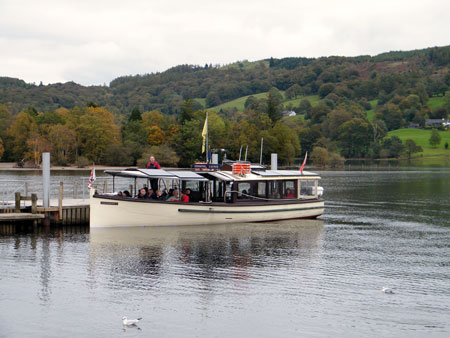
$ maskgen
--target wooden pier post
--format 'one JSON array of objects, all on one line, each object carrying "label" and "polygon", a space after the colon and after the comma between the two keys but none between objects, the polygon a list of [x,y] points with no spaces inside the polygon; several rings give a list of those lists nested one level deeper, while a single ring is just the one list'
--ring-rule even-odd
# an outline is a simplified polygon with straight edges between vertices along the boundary
[{"label": "wooden pier post", "polygon": [[74,181],[74,198],[77,199],[78,199],[78,182],[76,181]]},{"label": "wooden pier post", "polygon": [[16,213],[20,213],[20,203],[21,199],[20,192],[16,192],[15,195],[15,211]]},{"label": "wooden pier post", "polygon": [[32,203],[31,210],[32,214],[36,214],[37,212],[37,194],[33,193],[32,195],[31,193],[31,199]]},{"label": "wooden pier post", "polygon": [[103,193],[106,193],[107,191],[107,182],[105,179],[103,187]]}]

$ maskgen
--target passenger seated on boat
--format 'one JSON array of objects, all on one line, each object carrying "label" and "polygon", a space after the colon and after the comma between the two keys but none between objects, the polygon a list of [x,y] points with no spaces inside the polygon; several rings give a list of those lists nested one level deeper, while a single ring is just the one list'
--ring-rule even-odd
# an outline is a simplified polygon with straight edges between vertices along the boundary
[{"label": "passenger seated on boat", "polygon": [[165,196],[164,198],[162,191],[161,193],[161,190],[158,189],[158,191],[157,189],[154,195],[156,196],[152,199],[157,200],[165,200]]},{"label": "passenger seated on boat", "polygon": [[247,196],[248,194],[247,190],[243,189],[245,190],[242,190],[242,192],[238,194],[238,199],[246,199],[249,197]]},{"label": "passenger seated on boat", "polygon": [[137,196],[138,199],[146,199],[148,195],[147,196],[147,192],[145,188],[141,188],[139,191],[138,195]]},{"label": "passenger seated on boat", "polygon": [[190,189],[186,189],[185,191],[185,195],[186,194],[188,198],[188,202],[191,201],[192,201],[191,195],[191,191]]},{"label": "passenger seated on boat", "polygon": [[122,196],[125,197],[131,197],[131,195],[129,191],[128,190],[124,190],[126,191],[123,191]]},{"label": "passenger seated on boat", "polygon": [[188,203],[189,201],[189,196],[185,193],[187,192],[182,192],[181,195],[180,201],[183,202],[184,202]]},{"label": "passenger seated on boat", "polygon": [[280,199],[281,197],[277,190],[278,189],[273,189],[270,196],[271,199]]},{"label": "passenger seated on boat", "polygon": [[179,197],[178,190],[174,190],[173,193],[173,195],[168,198],[167,201],[179,201]]},{"label": "passenger seated on boat", "polygon": [[123,194],[120,190],[117,194],[117,196],[122,197],[123,197]]},{"label": "passenger seated on boat", "polygon": [[285,196],[284,194],[283,198],[294,198],[294,194],[292,192],[290,188],[287,188],[285,192]]},{"label": "passenger seated on boat", "polygon": [[152,200],[155,199],[156,199],[156,195],[154,191],[152,190],[154,189],[149,189],[147,194],[147,198]]}]

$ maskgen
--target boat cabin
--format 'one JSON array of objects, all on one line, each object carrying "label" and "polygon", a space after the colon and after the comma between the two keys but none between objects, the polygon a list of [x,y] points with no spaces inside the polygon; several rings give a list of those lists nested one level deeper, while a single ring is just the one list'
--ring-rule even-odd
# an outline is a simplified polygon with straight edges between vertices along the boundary
[{"label": "boat cabin", "polygon": [[190,190],[189,201],[207,203],[219,202],[226,203],[254,203],[258,202],[275,203],[283,203],[291,201],[318,199],[321,197],[323,190],[318,184],[320,177],[315,173],[304,171],[302,175],[298,170],[266,170],[260,166],[253,167],[248,163],[233,163],[230,167],[225,166],[220,170],[189,171],[185,170],[139,169],[129,169],[118,171],[107,170],[104,172],[113,176],[113,188],[115,192],[115,177],[126,177],[134,179],[134,192],[138,189],[138,182],[146,181],[146,187],[157,185],[158,189],[167,193],[172,190],[185,191]]}]

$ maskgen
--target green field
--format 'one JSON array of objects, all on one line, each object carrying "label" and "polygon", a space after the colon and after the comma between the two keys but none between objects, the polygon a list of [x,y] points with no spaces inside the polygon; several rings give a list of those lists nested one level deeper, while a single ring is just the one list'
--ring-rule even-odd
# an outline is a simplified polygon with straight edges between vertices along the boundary
[{"label": "green field", "polygon": [[[235,108],[239,111],[244,111],[245,107],[244,108],[245,102],[249,96],[253,96],[259,99],[267,97],[267,92],[262,92],[264,93],[260,93],[241,97],[214,107],[208,108],[208,110],[216,112],[220,111],[222,109],[230,109]],[[285,106],[291,104],[294,106],[298,106],[301,100],[305,99],[309,100],[312,106],[318,105],[319,99],[319,95],[310,95],[312,96],[299,97],[294,99],[288,100],[283,100],[282,103]],[[205,100],[203,99],[194,99],[200,102],[205,102],[199,100]],[[279,92],[284,96],[284,90]]]},{"label": "green field", "polygon": [[429,143],[429,139],[431,135],[431,130],[415,129],[400,129],[388,132],[388,136],[398,136],[402,141],[404,143],[406,139],[410,139],[414,140],[416,144],[421,146],[423,149],[423,153],[419,153],[426,156],[431,155],[450,154],[450,150],[445,150],[444,146],[447,141],[450,145],[450,131],[438,131],[441,137],[441,142],[439,146],[435,148],[432,148]]},{"label": "green field", "polygon": [[375,110],[378,104],[378,100],[372,100],[368,102],[370,103],[372,108],[371,109],[366,111],[366,115],[368,120],[371,121],[375,118]]},{"label": "green field", "polygon": [[444,106],[445,102],[445,97],[441,96],[443,97],[433,97],[429,98],[429,99],[427,103],[428,107],[430,107],[430,109],[434,110],[439,107]]},{"label": "green field", "polygon": [[298,107],[301,101],[305,99],[309,100],[309,101],[313,107],[317,105],[318,104],[320,100],[318,95],[311,95],[309,96],[299,97],[294,99],[288,100],[283,101],[282,103],[286,106],[286,105],[291,104],[295,107],[297,106]]},{"label": "green field", "polygon": [[249,96],[253,96],[259,99],[264,98],[268,95],[265,91],[264,93],[262,93],[251,95],[241,97],[231,101],[229,101],[220,105],[213,107],[207,109],[214,112],[218,112],[222,109],[231,109],[234,107],[239,111],[244,111],[245,107],[244,108],[245,102]]}]

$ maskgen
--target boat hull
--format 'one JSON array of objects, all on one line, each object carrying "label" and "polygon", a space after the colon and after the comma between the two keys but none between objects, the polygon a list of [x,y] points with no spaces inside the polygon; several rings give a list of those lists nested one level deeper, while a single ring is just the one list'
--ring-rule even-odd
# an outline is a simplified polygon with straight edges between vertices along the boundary
[{"label": "boat hull", "polygon": [[317,199],[305,201],[287,201],[283,203],[266,204],[210,203],[190,203],[172,202],[128,200],[96,196],[91,196],[90,211],[90,227],[101,227],[156,226],[203,225],[251,222],[259,222],[289,219],[315,218],[323,214],[324,206],[324,201]]}]

